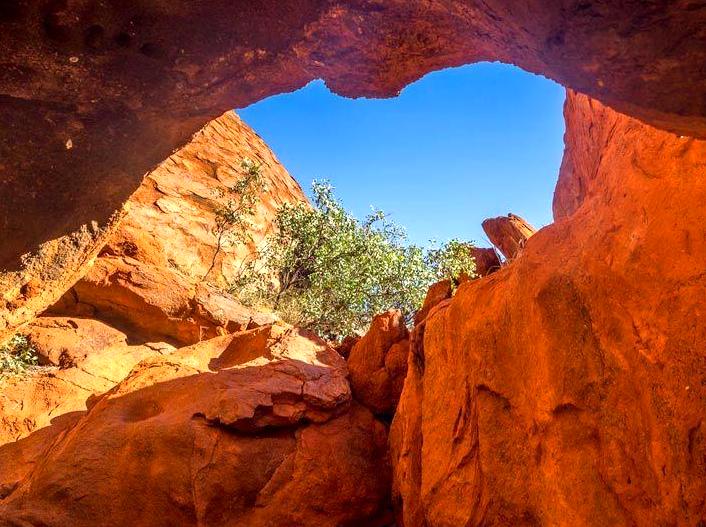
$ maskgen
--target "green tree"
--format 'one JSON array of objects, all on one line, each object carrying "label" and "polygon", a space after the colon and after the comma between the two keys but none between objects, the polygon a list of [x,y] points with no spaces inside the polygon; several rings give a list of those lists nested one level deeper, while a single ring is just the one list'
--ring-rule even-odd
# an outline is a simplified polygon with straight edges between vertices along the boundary
[{"label": "green tree", "polygon": [[375,210],[361,222],[345,210],[328,183],[314,181],[313,186],[313,206],[303,203],[282,205],[278,212],[274,224],[274,232],[266,240],[255,259],[246,266],[242,274],[234,280],[232,289],[247,303],[267,306],[292,323],[315,331],[328,338],[338,339],[346,335],[364,331],[375,314],[394,308],[401,310],[409,322],[420,306],[431,283],[446,277],[457,277],[462,271],[473,277],[475,266],[468,249],[471,245],[454,240],[438,249],[427,251],[417,246],[408,244],[404,229],[394,223],[381,210]]}]

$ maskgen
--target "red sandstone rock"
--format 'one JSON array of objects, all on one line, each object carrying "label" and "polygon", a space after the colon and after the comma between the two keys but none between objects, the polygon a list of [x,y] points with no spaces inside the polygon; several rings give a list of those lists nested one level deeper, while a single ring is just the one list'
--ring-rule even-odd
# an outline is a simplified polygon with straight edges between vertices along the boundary
[{"label": "red sandstone rock", "polygon": [[375,316],[368,331],[353,347],[348,358],[348,366],[350,373],[351,388],[356,399],[377,414],[393,414],[403,387],[407,366],[407,356],[409,352],[409,334],[402,313],[394,310]]},{"label": "red sandstone rock", "polygon": [[[50,425],[54,419],[85,411],[87,398],[106,391],[122,380],[138,362],[149,357],[170,354],[176,348],[164,342],[150,342],[143,339],[139,343],[129,342],[126,334],[117,329],[95,320],[80,318],[42,317],[26,328],[25,332],[33,346],[37,350],[41,363],[49,366],[34,370],[25,375],[6,379],[0,383],[0,445],[19,440],[34,432]],[[134,340],[139,336],[131,334],[130,339]]]},{"label": "red sandstone rock", "polygon": [[536,231],[533,227],[520,217],[513,214],[484,220],[482,224],[483,229],[491,241],[507,259],[514,259],[523,249],[527,241]]},{"label": "red sandstone rock", "polygon": [[534,235],[515,264],[485,279],[462,284],[453,299],[439,306],[424,323],[423,343],[410,355],[407,378],[391,431],[391,453],[394,469],[394,492],[400,521],[405,527],[453,525],[529,525],[614,526],[697,525],[705,521],[706,480],[704,416],[706,412],[706,353],[700,344],[706,336],[706,276],[706,238],[703,234],[706,181],[703,177],[706,142],[671,135],[614,112],[596,101],[571,93],[566,103],[567,149],[555,198],[557,222]]},{"label": "red sandstone rock", "polygon": [[[126,326],[150,339],[169,339],[180,345],[191,344],[217,335],[271,322],[276,317],[246,309],[220,290],[236,276],[237,269],[269,231],[277,209],[282,204],[306,200],[299,186],[279,163],[266,145],[232,112],[228,112],[205,127],[183,148],[150,173],[126,206],[128,211],[93,267],[51,310],[53,314],[92,317]],[[217,251],[216,211],[230,199],[228,189],[243,176],[242,161],[247,158],[262,165],[261,173],[266,189],[261,195],[251,222],[251,245],[225,244]]]},{"label": "red sandstone rock", "polygon": [[[235,277],[240,266],[271,230],[277,209],[283,204],[307,201],[299,185],[279,162],[267,145],[230,110],[205,126],[184,146],[147,175],[139,188],[131,197],[127,205],[128,212],[121,222],[118,230],[109,240],[104,253],[136,260],[155,267],[159,270],[173,269],[195,284],[204,280],[222,287]],[[259,195],[248,234],[251,239],[248,245],[225,242],[217,252],[216,211],[232,198],[229,191],[245,174],[241,165],[245,158],[261,165],[261,176],[265,188]]]},{"label": "red sandstone rock", "polygon": [[428,314],[430,310],[440,303],[442,301],[452,297],[452,285],[450,280],[442,280],[430,286],[428,290],[422,306],[414,317],[414,321],[415,325],[421,323]]},{"label": "red sandstone rock", "polygon": [[471,250],[476,264],[475,274],[480,277],[486,276],[500,269],[501,263],[495,250],[491,248],[485,248],[475,247]]},{"label": "red sandstone rock", "polygon": [[353,336],[349,335],[344,338],[341,343],[335,346],[336,351],[344,358],[347,359],[349,356],[352,349],[355,345],[361,338],[357,336]]},{"label": "red sandstone rock", "polygon": [[[406,525],[698,525],[704,521],[704,372],[703,272],[704,143],[658,131],[573,94],[567,104],[568,146],[554,204],[557,223],[533,237],[518,264],[485,280],[463,284],[456,298],[441,302],[413,336],[406,385],[395,420],[391,449],[396,463],[395,489]],[[87,2],[7,2],[0,9],[6,66],[0,77],[4,101],[0,117],[0,228],[3,244],[0,254],[0,332],[8,332],[37,315],[80,277],[106,239],[109,217],[140,183],[143,174],[202,124],[227,107],[242,106],[272,92],[292,89],[318,76],[348,95],[391,94],[427,70],[478,60],[499,59],[545,74],[658,126],[703,138],[704,134],[704,12],[693,2],[656,7],[653,3],[490,1],[477,5],[391,1],[383,5],[280,2],[276,5],[244,4],[235,18],[232,4],[219,1],[169,7],[130,2],[97,10]],[[374,482],[357,458],[334,457],[374,436],[376,427],[347,421],[321,445],[294,433],[300,457],[291,458],[275,433],[255,439],[192,423],[186,391],[159,383],[125,399],[101,399],[81,425],[38,440],[35,434],[0,452],[0,462],[38,459],[37,448],[58,441],[26,482],[23,475],[0,486],[3,521],[68,525],[101,523],[115,510],[117,522],[136,524],[133,513],[171,523],[223,524],[242,520],[222,517],[240,505],[212,497],[252,496],[280,458],[297,467],[276,482],[294,486],[286,517],[268,516],[261,523],[313,520],[302,501],[315,484],[351,497],[363,484]],[[343,474],[361,476],[355,486],[326,486],[334,466]],[[328,498],[314,503],[333,522],[341,518],[325,507],[354,506]],[[43,243],[40,254],[20,267],[17,256]],[[154,393],[170,403],[162,413],[148,396]],[[183,382],[212,379],[216,372],[199,372]],[[345,414],[308,429],[340,423]],[[225,485],[245,485],[243,492],[222,489]],[[17,465],[4,466],[1,475],[13,474]],[[345,435],[363,429],[362,439]],[[343,520],[365,524],[360,516]]]},{"label": "red sandstone rock", "polygon": [[75,316],[82,314],[127,327],[149,339],[170,340],[178,344],[187,345],[218,335],[272,322],[276,317],[248,309],[239,304],[229,295],[207,284],[194,284],[181,274],[168,268],[158,268],[127,257],[104,256],[98,259],[87,275],[72,288],[59,303],[50,309],[51,314]]},{"label": "red sandstone rock", "polygon": [[49,526],[142,525],[245,525],[252,526],[293,525],[374,525],[385,515],[389,490],[385,428],[364,408],[351,403],[345,361],[322,341],[289,328],[274,326],[212,339],[163,357],[142,361],[122,383],[93,402],[87,414],[61,432],[53,443],[48,443],[32,473],[18,481],[6,476],[7,452],[21,452],[36,460],[36,445],[14,443],[0,448],[0,484],[7,496],[0,503],[0,518],[11,524],[20,521]]}]

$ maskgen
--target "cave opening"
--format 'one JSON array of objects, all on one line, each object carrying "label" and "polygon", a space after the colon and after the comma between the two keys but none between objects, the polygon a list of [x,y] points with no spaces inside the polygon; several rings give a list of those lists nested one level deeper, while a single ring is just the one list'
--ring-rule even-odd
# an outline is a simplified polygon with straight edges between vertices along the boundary
[{"label": "cave opening", "polygon": [[552,222],[551,202],[563,153],[564,121],[562,111],[565,95],[564,88],[552,81],[507,64],[485,62],[432,72],[404,89],[397,97],[389,99],[350,99],[333,94],[322,81],[315,81],[297,91],[268,98],[235,111],[260,135],[307,192],[313,179],[330,180],[343,202],[357,217],[364,217],[372,205],[392,215],[393,220],[406,227],[411,242],[422,245],[455,237],[488,246],[488,239],[481,226],[483,219],[517,213],[538,229]]}]

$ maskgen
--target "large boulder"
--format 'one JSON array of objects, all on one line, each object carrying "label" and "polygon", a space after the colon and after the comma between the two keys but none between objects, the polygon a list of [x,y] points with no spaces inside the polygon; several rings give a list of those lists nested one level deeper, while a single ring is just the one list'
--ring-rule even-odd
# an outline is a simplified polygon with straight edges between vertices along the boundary
[{"label": "large boulder", "polygon": [[[6,489],[0,500],[0,523],[80,527],[85,526],[246,525],[251,526],[292,525],[375,525],[387,519],[389,484],[385,426],[359,405],[352,403],[345,361],[322,341],[287,326],[269,326],[217,338],[141,362],[122,383],[91,402],[88,412],[64,428],[40,449],[28,440],[0,447],[0,489]],[[16,481],[17,471],[1,464],[11,462],[10,452],[18,452],[35,463],[32,472]]]},{"label": "large boulder", "polygon": [[529,525],[616,526],[701,525],[706,521],[706,430],[706,352],[701,344],[706,337],[706,290],[704,220],[706,143],[665,133],[620,114],[587,97],[570,93],[566,104],[567,150],[555,197],[556,222],[530,237],[520,259],[496,274],[462,284],[453,298],[440,304],[425,321],[422,341],[413,343],[404,389],[392,426],[390,442],[394,474],[394,497],[400,521],[405,527],[465,525]]},{"label": "large boulder", "polygon": [[475,274],[479,277],[486,276],[500,269],[501,263],[496,250],[492,248],[474,247],[471,252],[475,262]]},{"label": "large boulder", "polygon": [[126,256],[118,257],[106,255],[98,259],[87,275],[83,278],[56,304],[47,311],[52,315],[89,317],[127,328],[132,333],[138,333],[143,338],[171,341],[178,345],[188,345],[217,335],[249,328],[276,320],[274,315],[251,310],[241,305],[229,294],[206,282],[196,283],[173,269],[155,267]]},{"label": "large boulder", "polygon": [[517,257],[525,246],[528,240],[536,231],[525,219],[511,213],[506,216],[503,216],[487,219],[482,222],[482,228],[487,235],[491,242],[507,259],[511,260]]},{"label": "large boulder", "polygon": [[354,398],[377,414],[390,416],[394,412],[401,393],[407,368],[407,358],[409,351],[409,335],[404,318],[399,311],[392,310],[374,317],[368,331],[353,347],[348,358],[348,366],[350,373],[350,381]]}]

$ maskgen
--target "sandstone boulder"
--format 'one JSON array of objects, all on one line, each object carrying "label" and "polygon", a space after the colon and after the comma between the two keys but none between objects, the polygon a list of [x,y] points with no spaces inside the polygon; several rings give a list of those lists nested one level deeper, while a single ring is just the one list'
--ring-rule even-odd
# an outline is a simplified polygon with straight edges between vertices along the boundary
[{"label": "sandstone boulder", "polygon": [[474,247],[472,250],[472,255],[474,258],[476,265],[476,275],[480,277],[486,276],[500,269],[501,263],[495,250],[496,249],[488,248]]},{"label": "sandstone boulder", "polygon": [[432,308],[433,308],[445,299],[451,298],[453,291],[453,286],[450,280],[442,280],[430,286],[428,290],[422,306],[415,315],[414,318],[415,325],[420,324],[426,317]]},{"label": "sandstone boulder", "polygon": [[402,313],[392,310],[374,317],[367,333],[353,347],[348,358],[351,386],[355,399],[369,408],[375,413],[381,415],[391,415],[396,407],[403,387],[407,366],[407,358],[409,351],[409,334]]},{"label": "sandstone boulder", "polygon": [[214,336],[273,322],[277,317],[248,309],[241,305],[230,295],[207,283],[195,283],[173,269],[156,267],[128,257],[105,256],[98,259],[87,275],[81,280],[55,305],[48,312],[54,315],[90,317],[126,327],[132,332],[136,332],[149,339],[171,341],[178,345],[189,345]]},{"label": "sandstone boulder", "polygon": [[482,223],[483,229],[491,241],[507,259],[514,259],[523,249],[527,241],[536,231],[530,224],[520,217],[510,213],[509,215],[486,219]]},{"label": "sandstone boulder", "polygon": [[38,430],[49,426],[54,419],[86,410],[86,400],[90,397],[105,392],[123,379],[138,362],[151,356],[169,354],[176,348],[165,342],[136,341],[137,336],[133,334],[129,336],[117,329],[97,320],[62,317],[42,317],[25,328],[25,333],[38,355],[42,367],[32,369],[25,375],[10,377],[0,382],[0,445],[19,440]]},{"label": "sandstone boulder", "polygon": [[[269,326],[208,340],[166,356],[143,360],[121,384],[93,401],[87,413],[44,445],[44,449],[31,474],[14,481],[18,471],[0,469],[5,496],[0,501],[0,516],[5,522],[63,526],[247,525],[252,526],[291,525],[375,525],[386,518],[389,489],[385,426],[359,405],[352,404],[345,361],[322,341],[289,327]],[[0,463],[8,462],[9,454],[21,448],[25,457],[36,455],[37,447],[26,443],[0,446]]]}]

